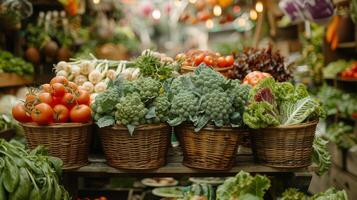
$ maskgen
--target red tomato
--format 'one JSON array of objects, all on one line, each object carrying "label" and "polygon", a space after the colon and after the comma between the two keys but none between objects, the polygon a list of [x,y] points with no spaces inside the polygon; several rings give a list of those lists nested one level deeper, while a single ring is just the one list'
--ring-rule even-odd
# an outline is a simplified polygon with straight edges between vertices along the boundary
[{"label": "red tomato", "polygon": [[72,122],[76,122],[85,123],[90,121],[91,119],[91,110],[89,106],[88,105],[80,104],[82,105],[77,105],[71,109],[70,114],[70,118]]},{"label": "red tomato", "polygon": [[200,54],[194,57],[194,65],[196,65],[196,66],[202,63],[204,59],[204,55],[202,54]]},{"label": "red tomato", "polygon": [[233,56],[226,56],[226,58],[225,59],[227,64],[226,65],[226,66],[230,66],[234,64],[234,60]]},{"label": "red tomato", "polygon": [[224,67],[228,66],[227,65],[227,62],[225,58],[223,57],[219,57],[217,61],[218,61],[218,66],[223,68]]},{"label": "red tomato", "polygon": [[53,104],[54,106],[60,104],[61,104],[62,98],[63,97],[58,97],[54,96],[52,97],[53,99]]},{"label": "red tomato", "polygon": [[212,66],[213,62],[213,60],[211,56],[205,56],[204,59],[205,64],[209,66]]},{"label": "red tomato", "polygon": [[60,123],[64,123],[68,121],[69,117],[69,111],[67,107],[63,105],[59,104],[60,105],[56,105],[53,109],[54,113],[54,122]]},{"label": "red tomato", "polygon": [[61,102],[61,104],[65,105],[66,107],[70,109],[76,105],[77,104],[75,96],[71,93],[67,93],[62,97]]},{"label": "red tomato", "polygon": [[78,87],[75,83],[70,81],[69,83],[68,81],[68,88],[72,89],[73,91],[71,92],[77,91]]},{"label": "red tomato", "polygon": [[49,105],[45,103],[41,103],[37,105],[36,105],[33,110],[32,109],[31,116],[33,121],[40,125],[46,125],[52,122],[53,120],[53,114],[54,114],[53,110],[50,105]]},{"label": "red tomato", "polygon": [[357,79],[357,72],[354,72],[353,77],[355,79]]},{"label": "red tomato", "polygon": [[41,91],[51,93],[52,92],[52,88],[50,84],[44,84],[40,86]]},{"label": "red tomato", "polygon": [[36,95],[29,93],[27,94],[26,95],[25,102],[28,103],[33,103],[37,100]]},{"label": "red tomato", "polygon": [[51,78],[50,84],[53,85],[55,83],[60,83],[64,85],[68,85],[69,81],[63,76],[58,76],[54,77],[52,80]]},{"label": "red tomato", "polygon": [[40,93],[38,96],[38,99],[40,103],[45,103],[51,106],[54,106],[54,102],[51,94],[47,92],[43,92],[44,93]]},{"label": "red tomato", "polygon": [[264,73],[259,71],[254,71],[246,75],[244,79],[243,78],[243,83],[246,84],[252,85],[254,87],[258,82],[267,77],[271,77],[272,76],[268,73]]},{"label": "red tomato", "polygon": [[26,112],[26,109],[24,105],[25,104],[19,103],[15,105],[12,109],[12,114],[15,119],[20,122],[30,122],[32,120],[30,115]]},{"label": "red tomato", "polygon": [[77,103],[80,104],[84,104],[89,105],[90,101],[90,94],[85,90],[79,90],[75,97],[76,97]]},{"label": "red tomato", "polygon": [[62,97],[66,92],[66,90],[63,84],[59,83],[55,83],[51,85],[53,86],[52,87],[53,91],[52,92],[53,96],[60,97]]}]

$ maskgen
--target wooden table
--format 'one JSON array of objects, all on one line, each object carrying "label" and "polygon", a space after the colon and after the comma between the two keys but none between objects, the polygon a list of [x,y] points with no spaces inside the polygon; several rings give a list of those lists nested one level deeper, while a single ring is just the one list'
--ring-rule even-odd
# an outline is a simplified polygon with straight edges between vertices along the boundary
[{"label": "wooden table", "polygon": [[107,165],[103,156],[90,156],[90,164],[75,170],[64,171],[64,183],[75,198],[78,193],[78,177],[136,177],[140,178],[149,177],[173,177],[180,178],[185,176],[204,177],[222,177],[233,176],[242,170],[247,172],[264,174],[270,177],[272,181],[272,187],[283,184],[284,186],[291,187],[296,187],[303,191],[307,191],[312,177],[312,172],[317,170],[317,166],[314,165],[307,167],[296,169],[283,169],[270,167],[255,163],[252,154],[237,154],[236,164],[231,170],[223,171],[202,170],[189,168],[182,164],[182,155],[170,155],[167,164],[159,169],[151,170],[137,170],[133,171],[127,170],[117,169]]}]

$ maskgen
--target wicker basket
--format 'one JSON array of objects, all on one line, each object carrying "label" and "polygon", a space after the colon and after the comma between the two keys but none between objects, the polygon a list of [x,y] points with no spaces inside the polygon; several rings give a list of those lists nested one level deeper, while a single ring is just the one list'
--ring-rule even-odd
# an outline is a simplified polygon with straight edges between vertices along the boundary
[{"label": "wicker basket", "polygon": [[286,168],[296,168],[305,167],[311,165],[311,157],[313,149],[312,146],[316,128],[318,121],[306,123],[290,126],[283,126],[268,128],[254,130],[251,132],[252,140],[252,147],[254,155],[257,161],[265,165],[273,167]]},{"label": "wicker basket", "polygon": [[211,125],[208,125],[202,129],[199,133],[194,132],[194,127],[190,125],[183,125],[176,128],[182,150],[184,155],[183,164],[188,167],[200,169],[213,170],[229,170],[234,164],[240,137],[238,136],[244,131],[240,129],[235,129],[228,127],[217,128]]},{"label": "wicker basket", "polygon": [[171,128],[166,124],[158,124],[156,125],[144,125],[136,128],[132,136],[131,137],[126,127],[119,126],[100,128],[99,131],[105,156],[109,165],[116,168],[134,170],[156,169],[165,165],[167,152],[170,144]]},{"label": "wicker basket", "polygon": [[[228,77],[229,70],[230,70],[234,67],[228,67],[222,68],[214,67],[213,69],[218,72],[222,74],[223,76]],[[197,68],[198,67],[192,66],[182,66],[181,69],[181,73],[187,73],[194,72]]]},{"label": "wicker basket", "polygon": [[47,126],[39,126],[34,123],[25,123],[21,124],[24,129],[28,145],[30,149],[34,149],[39,145],[43,145],[47,148],[50,155],[60,158],[63,162],[63,169],[73,169],[78,168],[84,166],[88,164],[88,154],[91,137],[91,123],[84,124],[78,123],[68,123],[54,124]]}]

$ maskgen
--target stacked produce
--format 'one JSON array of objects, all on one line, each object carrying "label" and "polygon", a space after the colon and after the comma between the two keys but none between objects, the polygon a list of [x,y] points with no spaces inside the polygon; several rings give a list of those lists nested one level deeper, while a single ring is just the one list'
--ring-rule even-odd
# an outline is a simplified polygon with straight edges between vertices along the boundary
[{"label": "stacked produce", "polygon": [[6,51],[0,51],[0,72],[14,73],[19,75],[22,76],[30,76],[34,74],[34,68],[32,64],[27,62],[20,58],[16,57],[10,53]]},{"label": "stacked produce", "polygon": [[234,79],[243,80],[246,75],[254,71],[258,71],[268,73],[275,78],[279,82],[290,80],[292,78],[290,70],[284,64],[284,59],[279,52],[273,52],[270,46],[269,48],[263,49],[247,48],[240,54],[238,54],[234,63],[232,71],[230,70],[229,76]]},{"label": "stacked produce", "polygon": [[14,118],[20,122],[34,122],[40,125],[47,125],[53,123],[62,123],[71,122],[86,123],[91,121],[91,110],[89,106],[90,102],[90,96],[88,92],[79,88],[76,84],[67,80],[64,76],[57,76],[51,80],[50,84],[45,84],[41,86],[39,90],[35,89],[31,89],[27,95],[25,102],[16,104],[12,109],[12,114]]},{"label": "stacked produce", "polygon": [[228,80],[222,75],[211,68],[206,67],[203,63],[196,69],[194,74],[180,76],[172,80],[169,92],[171,97],[170,100],[171,104],[170,115],[168,122],[171,126],[177,126],[184,122],[190,122],[196,127],[195,131],[197,132],[207,124],[213,124],[218,127],[226,126],[239,127],[243,125],[242,117],[251,87],[246,84],[240,84],[240,80]]},{"label": "stacked produce", "polygon": [[286,126],[293,125],[309,121],[317,120],[325,115],[320,103],[314,98],[310,96],[305,86],[301,84],[294,86],[288,82],[276,82],[272,77],[262,79],[250,93],[248,104],[249,103],[243,116],[244,123],[251,128],[255,129],[281,125]]},{"label": "stacked produce", "polygon": [[212,200],[216,199],[215,196],[215,192],[213,187],[211,186],[213,185],[205,184],[194,184],[185,189],[183,200],[187,200],[200,199]]},{"label": "stacked produce", "polygon": [[340,77],[343,79],[357,79],[357,62],[353,62],[352,65],[343,71],[341,72]]},{"label": "stacked produce", "polygon": [[108,90],[100,94],[95,98],[95,102],[91,106],[94,113],[94,118],[99,127],[103,127],[113,125],[114,123],[128,127],[129,132],[132,134],[136,125],[159,123],[166,120],[170,106],[167,95],[163,90],[161,82],[150,77],[140,77],[139,79],[132,81],[125,80],[120,78],[112,82]]},{"label": "stacked produce", "polygon": [[341,72],[345,70],[350,66],[351,66],[352,62],[344,60],[337,60],[337,61],[329,63],[323,70],[323,74],[324,78],[329,79],[333,79],[337,77]]},{"label": "stacked produce", "polygon": [[28,152],[21,143],[15,141],[7,142],[0,138],[0,172],[1,176],[0,183],[0,199],[7,199],[11,200],[28,199],[36,200],[41,199],[66,200],[70,199],[68,192],[60,185],[60,181],[62,162],[61,160],[55,157],[48,156],[46,150],[41,146]]},{"label": "stacked produce", "polygon": [[190,50],[185,53],[178,54],[176,57],[176,60],[180,60],[183,61],[183,66],[192,66],[196,67],[203,63],[210,67],[215,67],[222,68],[231,67],[233,64],[234,60],[233,56],[229,55],[230,56],[222,56],[218,53],[212,52],[213,51],[195,50]]}]

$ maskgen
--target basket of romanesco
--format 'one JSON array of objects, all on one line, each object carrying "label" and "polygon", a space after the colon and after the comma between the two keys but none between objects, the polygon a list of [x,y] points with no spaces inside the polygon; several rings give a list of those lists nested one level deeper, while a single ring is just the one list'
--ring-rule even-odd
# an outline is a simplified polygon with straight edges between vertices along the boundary
[{"label": "basket of romanesco", "polygon": [[184,164],[189,167],[214,170],[226,170],[232,167],[239,143],[240,136],[246,132],[243,128],[243,121],[242,116],[251,87],[248,85],[240,84],[239,80],[228,80],[222,75],[214,70],[203,65],[196,69],[194,74],[185,75],[175,78],[170,85],[171,99],[170,118],[167,122],[172,126],[177,127],[176,131],[182,147],[184,158]]},{"label": "basket of romanesco", "polygon": [[98,126],[104,152],[109,165],[117,168],[126,169],[151,169],[158,168],[164,165],[166,160],[166,155],[169,146],[171,129],[165,122],[167,118],[170,106],[170,103],[160,81],[149,77],[140,77],[138,80],[131,81],[119,79],[110,84],[110,87],[104,92],[99,94],[92,105],[92,109],[94,113],[94,118]]}]

